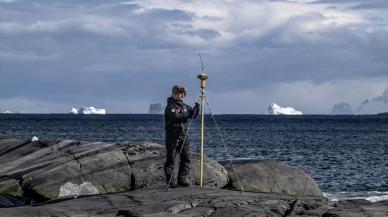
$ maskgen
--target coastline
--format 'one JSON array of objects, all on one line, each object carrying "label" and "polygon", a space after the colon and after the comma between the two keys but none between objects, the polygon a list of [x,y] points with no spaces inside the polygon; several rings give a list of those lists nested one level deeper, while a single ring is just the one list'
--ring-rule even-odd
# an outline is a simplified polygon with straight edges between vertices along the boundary
[{"label": "coastline", "polygon": [[[316,184],[309,175],[296,168],[273,161],[263,160],[238,164],[237,170],[246,191],[242,192],[238,183],[228,165],[224,166],[211,159],[206,159],[206,188],[201,189],[197,186],[198,180],[197,172],[199,157],[192,155],[192,187],[165,190],[162,168],[164,160],[164,146],[153,143],[113,143],[78,141],[74,140],[34,141],[15,139],[2,135],[0,139],[0,149],[2,157],[0,167],[0,191],[3,204],[3,194],[12,195],[11,199],[29,201],[30,205],[15,207],[8,203],[8,208],[3,208],[0,216],[27,216],[56,215],[73,216],[86,214],[95,215],[105,210],[101,216],[152,216],[210,216],[248,216],[252,215],[273,216],[316,216],[350,216],[362,209],[370,210],[359,216],[385,216],[384,210],[388,210],[388,200],[372,203],[366,200],[351,200],[331,201],[323,196]],[[73,189],[76,185],[81,186],[81,190]],[[342,215],[337,213],[347,213]]]}]

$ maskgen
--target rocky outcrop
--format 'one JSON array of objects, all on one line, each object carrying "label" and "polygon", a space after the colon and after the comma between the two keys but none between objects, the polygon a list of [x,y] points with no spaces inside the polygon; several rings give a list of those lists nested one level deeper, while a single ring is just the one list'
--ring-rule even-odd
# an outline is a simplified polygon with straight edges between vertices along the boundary
[{"label": "rocky outcrop", "polygon": [[323,196],[319,188],[319,187],[310,175],[299,169],[271,160],[261,160],[257,161],[247,162],[235,165],[236,174],[230,165],[226,166],[230,177],[232,185],[235,189],[254,192],[283,193],[298,196]]},{"label": "rocky outcrop", "polygon": [[0,140],[3,139],[9,139],[14,138],[12,136],[5,133],[0,132]]},{"label": "rocky outcrop", "polygon": [[[37,141],[33,142],[16,139],[1,139],[0,144],[0,193],[5,193],[17,197],[22,197],[33,202],[42,202],[59,196],[61,187],[64,192],[82,192],[81,190],[77,191],[77,187],[89,182],[87,194],[93,192],[102,194],[128,191],[164,182],[163,166],[165,159],[165,149],[162,145],[153,143],[116,143],[88,142],[71,140],[59,141]],[[204,163],[207,172],[205,181],[208,186],[222,187],[228,183],[227,171],[215,161],[209,159]],[[192,175],[191,179],[194,184],[199,182],[199,175],[196,171],[199,164],[198,156],[193,155],[192,160]]]},{"label": "rocky outcrop", "polygon": [[378,217],[387,217],[388,215],[388,201],[383,201],[375,203],[365,200],[359,199],[357,200],[348,200],[340,201],[337,203],[333,204],[333,209],[328,210],[322,217]]},{"label": "rocky outcrop", "polygon": [[202,189],[197,186],[185,188],[179,188],[167,190],[162,186],[153,186],[128,192],[122,193],[87,196],[81,196],[75,199],[69,198],[63,198],[52,200],[38,206],[30,206],[1,209],[0,216],[14,217],[35,216],[119,216],[130,216],[134,217],[141,216],[156,216],[160,217],[169,216],[210,216],[214,217],[245,216],[284,217],[298,216],[309,217],[364,217],[368,216],[379,217],[384,217],[388,216],[388,204],[383,202],[376,203],[372,203],[364,201],[346,201],[338,203],[333,203],[322,197],[297,197],[281,194],[271,194],[247,192],[240,192],[232,190],[204,187]]},{"label": "rocky outcrop", "polygon": [[21,206],[25,205],[24,202],[17,198],[13,197],[9,195],[0,193],[0,208],[10,207],[14,207]]},{"label": "rocky outcrop", "polygon": [[162,186],[151,187],[123,193],[85,197],[63,201],[50,201],[44,205],[33,207],[20,207],[9,209],[2,209],[0,216],[26,216],[26,214],[33,216],[38,216],[43,214],[47,216],[72,216],[76,215],[123,216],[221,216],[271,216],[275,217],[286,216],[291,216],[297,213],[304,212],[307,216],[318,213],[324,213],[330,209],[329,203],[325,198],[319,197],[296,197],[272,194],[274,195],[246,192],[242,193],[237,191],[222,189],[193,187],[172,189],[168,191]]},{"label": "rocky outcrop", "polygon": [[[7,138],[0,140],[0,208],[0,217],[47,216],[201,216],[261,216],[268,217],[313,216],[330,217],[367,216],[382,217],[388,216],[388,202],[371,203],[363,200],[343,201],[337,203],[331,202],[324,198],[312,178],[300,170],[274,161],[251,161],[236,165],[237,172],[245,191],[240,191],[219,188],[228,184],[228,169],[230,178],[230,186],[242,190],[230,166],[225,167],[210,159],[205,160],[205,188],[194,187],[167,189],[164,183],[163,167],[164,159],[164,146],[153,143],[116,143],[86,142],[70,140],[60,141],[29,141]],[[199,185],[199,155],[192,155],[191,183]],[[32,201],[34,206],[25,205]]]}]

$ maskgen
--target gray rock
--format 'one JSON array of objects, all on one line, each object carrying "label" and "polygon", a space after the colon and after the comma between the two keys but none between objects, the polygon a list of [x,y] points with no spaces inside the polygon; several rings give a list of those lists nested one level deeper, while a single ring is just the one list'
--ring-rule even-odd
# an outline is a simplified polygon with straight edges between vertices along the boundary
[{"label": "gray rock", "polygon": [[364,217],[368,216],[375,217],[387,217],[388,215],[388,201],[384,201],[373,203],[369,201],[360,199],[356,200],[349,200],[341,201],[338,203],[334,204],[334,209],[329,210],[322,215],[324,217]]},{"label": "gray rock", "polygon": [[5,194],[16,197],[23,197],[23,191],[21,186],[19,180],[14,179],[7,177],[1,177],[0,180],[0,193]]},{"label": "gray rock", "polygon": [[[120,192],[137,189],[156,184],[164,183],[165,179],[163,169],[163,165],[165,161],[165,149],[163,145],[152,143],[128,143],[120,144],[116,143],[88,142],[71,140],[57,141],[39,141],[33,142],[14,139],[1,139],[0,144],[0,193],[6,193],[14,196],[25,197],[39,203],[59,196],[60,188],[67,183],[79,185],[88,181],[94,189],[90,192],[109,193]],[[208,159],[205,163],[206,172],[205,177],[207,186],[223,187],[228,183],[227,171],[215,161]],[[191,180],[194,184],[199,182],[198,167],[198,155],[193,155],[192,160]]]},{"label": "gray rock", "polygon": [[14,138],[12,136],[3,132],[0,132],[0,140],[3,139],[9,139]]},{"label": "gray rock", "polygon": [[388,213],[388,202],[373,203],[362,201],[350,201],[333,203],[322,197],[306,196],[302,197],[298,197],[282,194],[275,194],[247,192],[240,192],[232,190],[206,187],[202,189],[196,186],[166,190],[163,186],[154,185],[154,186],[123,193],[87,196],[81,196],[75,199],[69,198],[60,198],[52,200],[38,206],[27,206],[1,209],[0,216],[14,217],[35,216],[139,216],[147,217],[184,216],[207,216],[218,217],[241,216],[284,217],[298,216],[311,217],[386,217]]},{"label": "gray rock", "polygon": [[79,197],[78,199],[50,201],[40,206],[32,206],[10,208],[2,209],[0,216],[37,216],[41,215],[48,216],[81,216],[85,215],[92,216],[171,216],[218,216],[222,217],[233,216],[270,216],[274,217],[289,216],[299,216],[303,211],[303,216],[315,216],[325,213],[331,208],[325,198],[319,197],[295,197],[278,194],[269,194],[246,192],[243,193],[236,191],[224,189],[206,187],[201,189],[197,186],[182,188],[171,189],[168,191],[162,186],[154,186],[123,193]]},{"label": "gray rock", "polygon": [[0,208],[11,207],[21,206],[25,205],[24,202],[17,198],[13,197],[9,195],[0,193]]},{"label": "gray rock", "polygon": [[[272,161],[262,161],[245,163],[237,166],[237,170],[245,190],[254,191],[273,192],[269,193],[245,192],[221,189],[228,181],[228,171],[212,159],[205,159],[205,185],[214,187],[200,188],[196,186],[186,188],[166,189],[164,183],[163,165],[165,158],[163,145],[151,143],[128,143],[122,144],[94,142],[96,143],[69,140],[61,141],[43,141],[31,142],[8,138],[0,140],[0,193],[0,202],[1,207],[20,206],[1,209],[0,217],[27,216],[187,216],[258,216],[283,217],[287,216],[354,217],[388,217],[388,201],[373,203],[363,200],[353,200],[334,203],[322,197],[318,187],[309,175],[298,169]],[[191,180],[193,184],[199,184],[199,155],[192,155]],[[43,203],[32,206],[22,206],[23,202],[9,195],[27,198]],[[229,174],[233,187],[240,189],[229,166]],[[61,187],[66,193],[61,197],[57,197]],[[103,193],[98,195],[87,195],[94,193]],[[79,194],[75,198],[72,194]],[[123,193],[115,192],[128,191]]]},{"label": "gray rock", "polygon": [[299,169],[271,160],[261,160],[242,163],[235,166],[237,177],[231,165],[226,166],[231,180],[231,184],[235,189],[253,192],[285,193],[286,194],[298,196],[322,196],[322,192],[320,191],[319,187],[310,175]]},{"label": "gray rock", "polygon": [[[207,186],[217,187],[221,188],[225,186],[229,181],[228,173],[225,167],[220,164],[216,161],[212,159],[205,157],[204,160],[204,185]],[[190,173],[192,184],[196,185],[200,185],[200,155],[196,154],[191,154],[191,171]]]}]

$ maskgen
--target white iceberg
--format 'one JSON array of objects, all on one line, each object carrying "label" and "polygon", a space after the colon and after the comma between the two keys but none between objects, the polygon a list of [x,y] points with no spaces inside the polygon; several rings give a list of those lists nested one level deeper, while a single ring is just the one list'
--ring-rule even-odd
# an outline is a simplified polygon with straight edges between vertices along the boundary
[{"label": "white iceberg", "polygon": [[302,115],[304,114],[300,111],[298,111],[291,107],[282,107],[274,103],[272,103],[269,107],[267,111],[268,111],[268,114],[273,115]]},{"label": "white iceberg", "polygon": [[74,108],[73,107],[70,111],[71,114],[106,114],[106,110],[105,109],[101,109],[93,107],[85,107],[78,109]]},{"label": "white iceberg", "polygon": [[77,109],[73,107],[70,111],[71,114],[78,114],[78,109]]},{"label": "white iceberg", "polygon": [[2,113],[6,114],[11,114],[12,112],[8,110],[7,109],[6,111]]}]

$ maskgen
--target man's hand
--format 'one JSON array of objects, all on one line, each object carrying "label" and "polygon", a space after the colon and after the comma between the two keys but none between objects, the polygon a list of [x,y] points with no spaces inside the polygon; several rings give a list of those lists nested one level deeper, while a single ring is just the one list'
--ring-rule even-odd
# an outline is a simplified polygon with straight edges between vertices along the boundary
[{"label": "man's hand", "polygon": [[194,108],[193,109],[193,113],[192,118],[195,119],[199,112],[200,108],[200,104],[196,102]]}]

